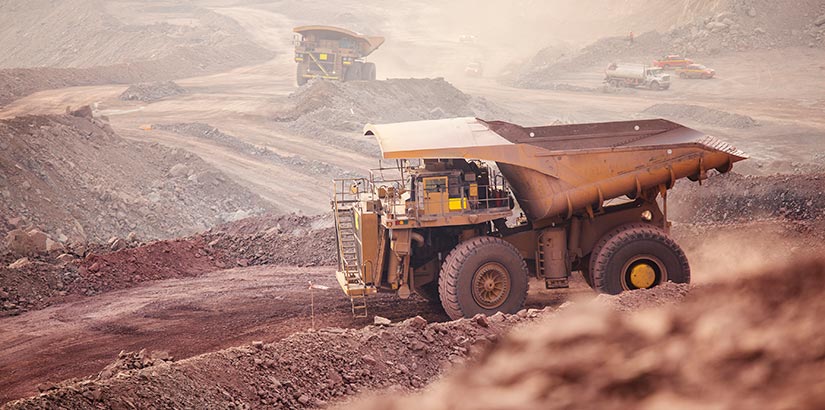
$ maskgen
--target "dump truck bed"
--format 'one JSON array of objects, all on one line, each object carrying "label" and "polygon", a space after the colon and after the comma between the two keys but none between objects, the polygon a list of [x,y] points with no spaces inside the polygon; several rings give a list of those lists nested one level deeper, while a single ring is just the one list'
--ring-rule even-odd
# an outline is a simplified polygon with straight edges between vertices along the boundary
[{"label": "dump truck bed", "polygon": [[704,179],[707,170],[716,169],[725,172],[737,161],[748,157],[734,147],[702,132],[662,119],[535,127],[524,127],[501,121],[485,121],[470,117],[462,118],[366,126],[364,134],[375,135],[385,158],[459,158],[495,161],[510,184],[516,198],[529,220],[538,225],[548,224],[555,220],[567,218],[590,207],[597,210],[608,200],[626,195],[634,197],[649,189],[662,185],[669,188],[680,178]]},{"label": "dump truck bed", "polygon": [[379,36],[369,36],[360,34],[353,31],[337,27],[317,25],[309,25],[307,26],[294,27],[293,31],[306,37],[310,36],[327,39],[332,39],[344,37],[353,39],[358,44],[358,48],[362,57],[366,57],[382,45],[385,39]]}]

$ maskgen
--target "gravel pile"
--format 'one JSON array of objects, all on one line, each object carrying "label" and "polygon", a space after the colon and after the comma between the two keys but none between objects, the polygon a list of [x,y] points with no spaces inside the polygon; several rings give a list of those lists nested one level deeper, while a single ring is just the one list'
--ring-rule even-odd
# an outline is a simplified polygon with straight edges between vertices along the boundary
[{"label": "gravel pile", "polygon": [[825,174],[821,173],[793,175],[753,176],[731,172],[726,174],[714,174],[701,185],[684,181],[679,181],[669,197],[669,217],[675,221],[687,223],[720,223],[745,222],[769,218],[781,218],[794,221],[825,220]]},{"label": "gravel pile", "polygon": [[186,94],[187,90],[172,81],[165,82],[141,83],[132,85],[119,96],[120,100],[131,101],[154,102],[172,96]]},{"label": "gravel pile", "polygon": [[756,120],[748,116],[728,112],[696,105],[673,103],[661,103],[650,106],[641,113],[677,121],[682,120],[688,120],[708,125],[721,127],[742,129],[754,127],[759,125]]},{"label": "gravel pile", "polygon": [[391,79],[384,81],[358,81],[350,82],[312,81],[289,97],[292,107],[278,114],[275,120],[286,124],[298,134],[311,136],[332,146],[345,148],[378,157],[380,152],[374,139],[359,138],[358,133],[366,123],[383,123],[469,116],[507,120],[511,115],[485,99],[471,96],[460,91],[442,78],[430,79]]}]

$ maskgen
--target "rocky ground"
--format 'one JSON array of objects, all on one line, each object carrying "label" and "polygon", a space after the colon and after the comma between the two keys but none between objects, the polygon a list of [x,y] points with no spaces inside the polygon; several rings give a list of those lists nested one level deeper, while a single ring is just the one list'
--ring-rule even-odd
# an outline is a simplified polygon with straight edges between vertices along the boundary
[{"label": "rocky ground", "polygon": [[[114,362],[92,377],[43,387],[44,393],[35,398],[7,404],[8,408],[36,408],[54,406],[95,406],[119,407],[137,404],[155,406],[189,407],[314,408],[347,399],[359,393],[387,389],[397,392],[413,391],[421,388],[447,370],[475,357],[497,343],[508,330],[566,310],[570,304],[558,309],[524,310],[515,315],[498,314],[442,323],[431,323],[419,316],[397,323],[381,318],[375,318],[376,325],[355,329],[325,328],[315,331],[298,333],[274,343],[259,342],[175,362],[164,352],[122,352]],[[664,290],[656,297],[650,292],[625,295],[622,299],[605,298],[610,305],[625,310],[634,310],[639,307],[672,303],[680,297],[663,298]],[[673,285],[666,291],[680,295],[686,292],[686,287]]]},{"label": "rocky ground", "polygon": [[540,408],[553,409],[578,408],[584,405],[607,409],[640,408],[702,408],[737,409],[760,408],[819,408],[825,405],[821,373],[825,362],[822,340],[825,335],[825,328],[819,319],[825,307],[825,261],[800,261],[794,268],[767,271],[749,280],[738,280],[695,289],[680,303],[627,315],[590,306],[575,306],[561,313],[515,330],[478,360],[418,394],[407,397],[379,396],[346,408],[377,409],[469,409],[486,408],[509,409]]},{"label": "rocky ground", "polygon": [[0,181],[0,226],[4,235],[14,229],[28,230],[38,228],[63,245],[75,242],[103,242],[114,236],[125,238],[131,231],[142,240],[186,235],[221,223],[264,211],[272,207],[255,194],[235,183],[194,155],[155,144],[148,144],[126,140],[117,135],[105,121],[92,118],[89,106],[70,115],[56,116],[29,116],[0,121]]}]

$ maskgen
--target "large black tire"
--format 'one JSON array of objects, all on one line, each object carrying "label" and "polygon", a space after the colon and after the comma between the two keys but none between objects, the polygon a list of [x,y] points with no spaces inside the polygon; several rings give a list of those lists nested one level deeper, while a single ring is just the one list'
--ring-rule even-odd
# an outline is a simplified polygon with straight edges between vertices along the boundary
[{"label": "large black tire", "polygon": [[688,260],[679,245],[662,230],[650,224],[633,223],[620,226],[610,231],[596,244],[591,255],[590,267],[595,289],[601,293],[618,294],[624,291],[642,288],[650,288],[669,281],[676,283],[690,283],[690,270]]},{"label": "large black tire", "polygon": [[526,263],[514,246],[499,238],[483,236],[470,239],[459,244],[448,254],[442,266],[439,277],[439,293],[442,305],[447,314],[453,319],[464,317],[471,317],[479,313],[490,315],[500,311],[507,313],[515,313],[521,309],[527,294],[528,284],[528,273]]},{"label": "large black tire", "polygon": [[684,72],[683,72],[679,74],[679,77],[682,79],[687,79],[688,75]]},{"label": "large black tire", "polygon": [[659,82],[655,81],[651,83],[649,88],[656,91],[661,90],[661,86],[660,86]]},{"label": "large black tire", "polygon": [[302,86],[308,82],[307,78],[303,77],[303,75],[306,70],[306,66],[303,64],[298,64],[296,70],[296,81],[298,86]]},{"label": "large black tire", "polygon": [[590,267],[590,255],[587,255],[581,260],[580,265],[580,270],[583,278],[590,288],[594,289],[592,273]]},{"label": "large black tire", "polygon": [[355,62],[349,66],[345,68],[343,78],[344,82],[361,80],[363,68],[363,64],[359,62]]},{"label": "large black tire", "polygon": [[364,63],[361,75],[362,80],[371,81],[376,80],[376,66],[373,62]]}]

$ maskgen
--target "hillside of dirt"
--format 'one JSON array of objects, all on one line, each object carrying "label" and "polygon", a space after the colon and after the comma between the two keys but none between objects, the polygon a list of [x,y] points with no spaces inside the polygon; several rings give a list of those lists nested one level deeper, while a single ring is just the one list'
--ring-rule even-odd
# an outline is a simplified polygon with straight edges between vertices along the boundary
[{"label": "hillside of dirt", "polygon": [[730,282],[696,289],[681,303],[654,310],[644,310],[631,316],[589,306],[575,306],[557,315],[516,330],[483,355],[479,361],[459,370],[420,394],[403,397],[383,395],[346,408],[372,409],[523,409],[527,408],[560,409],[579,408],[584,402],[589,407],[605,409],[646,408],[709,408],[732,409],[765,408],[822,408],[825,404],[821,373],[825,362],[825,328],[820,319],[825,309],[825,260],[801,262],[791,269],[765,272],[751,280]]},{"label": "hillside of dirt", "polygon": [[731,0],[719,11],[709,14],[697,10],[693,21],[673,27],[664,31],[649,31],[635,34],[633,42],[629,41],[629,29],[627,35],[603,38],[577,51],[560,53],[557,44],[539,51],[524,67],[514,67],[513,85],[526,88],[553,88],[555,84],[554,77],[560,74],[618,62],[650,63],[655,59],[668,54],[679,54],[691,57],[698,57],[759,49],[763,50],[797,46],[816,48],[825,48],[825,4],[815,0],[797,0],[792,7],[768,0]]},{"label": "hillside of dirt", "polygon": [[251,41],[247,32],[234,20],[193,4],[181,5],[147,4],[123,1],[81,0],[59,1],[37,0],[24,2],[10,1],[0,4],[0,82],[0,106],[25,95],[42,90],[85,85],[124,84],[159,81],[218,72],[243,65],[262,62],[273,57],[274,53],[259,46]]},{"label": "hillside of dirt", "polygon": [[29,230],[36,227],[64,245],[73,242],[104,242],[114,236],[125,238],[132,232],[142,240],[180,236],[207,229],[217,224],[264,211],[271,207],[254,193],[230,180],[223,174],[190,153],[161,146],[130,141],[119,137],[106,122],[91,118],[91,110],[86,107],[71,115],[53,116],[26,116],[0,121],[0,232],[4,236],[13,229]]}]

